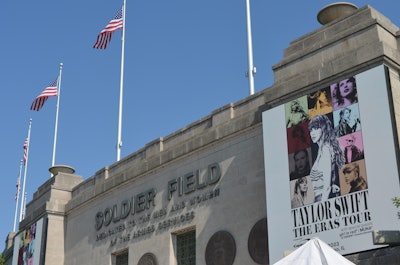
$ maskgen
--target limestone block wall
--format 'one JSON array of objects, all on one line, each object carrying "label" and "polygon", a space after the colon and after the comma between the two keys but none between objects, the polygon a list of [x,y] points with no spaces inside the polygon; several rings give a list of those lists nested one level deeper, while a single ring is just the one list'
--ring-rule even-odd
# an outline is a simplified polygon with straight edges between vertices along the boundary
[{"label": "limestone block wall", "polygon": [[64,227],[65,227],[64,217],[62,216],[49,214],[47,217],[47,235],[46,239],[45,260],[45,264],[60,265],[64,265],[64,254],[65,252],[64,245],[66,238],[65,231]]},{"label": "limestone block wall", "polygon": [[176,159],[184,157],[196,151],[209,146],[227,137],[233,137],[235,133],[241,133],[245,130],[255,126],[260,126],[261,120],[261,114],[264,104],[264,97],[261,92],[234,104],[230,104],[223,107],[212,112],[212,114],[185,127],[165,137],[153,141],[149,143],[143,148],[123,158],[118,162],[100,170],[93,176],[87,179],[75,187],[72,192],[73,197],[67,205],[67,210],[71,209],[88,200],[95,198],[97,194],[102,194],[106,191],[144,174],[148,174]]},{"label": "limestone block wall", "polygon": [[[128,249],[131,263],[136,264],[142,255],[149,251],[156,255],[162,264],[175,252],[172,246],[174,234],[189,229],[196,229],[196,264],[205,264],[205,249],[210,238],[214,233],[221,230],[228,231],[235,238],[236,246],[236,261],[240,264],[252,264],[247,246],[248,236],[253,225],[259,220],[266,217],[264,182],[262,139],[262,130],[258,124],[240,133],[236,134],[214,143],[207,148],[203,148],[167,163],[158,168],[136,177],[130,178],[129,174],[134,174],[134,170],[128,166],[121,174],[126,178],[125,182],[108,186],[106,191],[100,194],[96,194],[95,199],[89,199],[68,210],[66,226],[65,264],[86,264],[91,263],[108,265],[112,254]],[[131,214],[123,220],[116,221],[96,231],[95,222],[97,213],[132,196],[153,189],[157,191],[154,203],[147,212]],[[204,180],[208,166],[216,162],[221,170],[221,177],[218,182],[182,195],[175,191],[168,200],[168,182],[184,176],[189,172],[199,170],[199,176]],[[190,219],[170,226],[169,221],[175,218],[190,215]],[[135,236],[138,231],[154,226],[154,230],[142,236]],[[104,183],[111,180],[115,176],[110,176]],[[157,215],[165,209],[165,215]],[[79,197],[85,192],[81,192]]]},{"label": "limestone block wall", "polygon": [[61,173],[53,177],[52,177],[38,188],[38,190],[34,193],[33,200],[27,204],[25,217],[20,223],[20,229],[26,227],[30,224],[36,221],[48,212],[55,214],[59,214],[64,215],[65,210],[64,206],[68,203],[72,196],[71,192],[73,187],[82,182],[82,177],[76,175],[64,173]]}]

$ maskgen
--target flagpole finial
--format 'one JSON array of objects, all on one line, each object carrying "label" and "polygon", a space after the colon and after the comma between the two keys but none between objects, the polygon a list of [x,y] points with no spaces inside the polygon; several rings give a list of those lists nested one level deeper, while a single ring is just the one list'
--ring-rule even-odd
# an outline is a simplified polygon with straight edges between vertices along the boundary
[{"label": "flagpole finial", "polygon": [[63,67],[63,63],[60,63],[60,68],[62,68]]}]

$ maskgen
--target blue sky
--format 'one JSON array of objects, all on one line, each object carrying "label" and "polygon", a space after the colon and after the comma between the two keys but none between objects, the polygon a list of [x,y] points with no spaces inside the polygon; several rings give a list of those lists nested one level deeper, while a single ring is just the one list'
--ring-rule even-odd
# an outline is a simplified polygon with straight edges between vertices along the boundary
[{"label": "blue sky", "polygon": [[[56,98],[50,98],[39,112],[29,111],[30,104],[59,73],[59,63],[63,64],[56,158],[56,164],[71,165],[85,180],[104,167],[116,162],[116,153],[121,53],[121,31],[115,32],[107,50],[97,50],[92,48],[98,34],[122,5],[122,1],[76,1],[25,1],[3,0],[0,4],[0,16],[3,21],[3,34],[0,55],[2,102],[0,106],[1,120],[0,159],[3,172],[0,199],[2,217],[0,223],[0,251],[4,249],[4,240],[13,227],[15,207],[16,182],[23,153],[23,144],[28,132],[29,119],[32,118],[31,139],[26,183],[27,201],[31,201],[34,191],[50,177],[49,169],[52,161]],[[209,114],[214,110],[229,103],[237,101],[249,95],[248,79],[244,76],[248,67],[245,1],[219,0],[128,1],[127,6],[125,52],[125,67],[122,134],[122,158],[145,146],[148,142],[167,135]],[[273,66],[283,59],[283,50],[288,47],[291,41],[320,27],[316,18],[318,11],[333,1],[251,0],[251,9],[254,66],[258,69],[255,78],[255,93],[273,85]],[[368,4],[387,16],[395,25],[400,25],[399,9],[400,2],[373,0],[369,1],[351,1],[360,8]]]}]

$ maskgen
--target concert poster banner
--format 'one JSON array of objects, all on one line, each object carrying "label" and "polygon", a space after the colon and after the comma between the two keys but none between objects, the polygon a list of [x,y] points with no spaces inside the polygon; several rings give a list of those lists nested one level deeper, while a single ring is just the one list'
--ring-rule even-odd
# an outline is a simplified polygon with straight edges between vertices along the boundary
[{"label": "concert poster banner", "polygon": [[34,223],[24,230],[20,231],[15,237],[14,242],[13,258],[12,265],[37,265],[41,264],[40,262],[41,254],[40,256],[41,250],[41,245],[43,229],[43,219],[41,219]]},{"label": "concert poster banner", "polygon": [[400,223],[392,198],[400,195],[398,168],[395,147],[397,136],[393,134],[393,106],[391,102],[391,90],[388,80],[388,67],[379,66],[362,73],[344,78],[327,86],[301,96],[263,113],[263,130],[267,215],[270,265],[282,258],[285,252],[292,251],[312,238],[317,237],[324,241],[339,253],[344,255],[381,247],[372,243],[372,230],[398,230]]}]

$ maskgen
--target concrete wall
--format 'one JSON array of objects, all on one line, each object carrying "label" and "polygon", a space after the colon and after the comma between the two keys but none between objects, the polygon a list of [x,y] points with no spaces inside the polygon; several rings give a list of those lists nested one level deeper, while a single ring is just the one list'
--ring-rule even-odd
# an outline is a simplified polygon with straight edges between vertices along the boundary
[{"label": "concrete wall", "polygon": [[[142,255],[148,252],[154,253],[162,264],[173,252],[170,246],[174,234],[186,229],[195,228],[197,243],[196,264],[205,264],[205,248],[210,237],[216,232],[222,230],[230,232],[235,239],[236,245],[236,263],[241,264],[253,264],[247,249],[247,243],[250,230],[255,223],[266,216],[264,185],[262,138],[261,128],[257,125],[255,128],[213,144],[211,148],[204,149],[168,163],[161,168],[156,169],[141,176],[129,177],[134,172],[128,164],[118,173],[129,179],[121,185],[112,187],[97,196],[95,200],[88,201],[69,211],[66,229],[66,255],[65,264],[88,264],[94,260],[94,264],[109,264],[111,254],[129,248],[130,261],[136,264]],[[155,206],[142,213],[137,213],[97,231],[95,227],[95,217],[97,212],[120,202],[129,197],[151,189],[156,188]],[[169,201],[167,189],[168,182],[198,169],[200,170],[200,176],[204,181],[208,165],[218,163],[221,169],[221,179],[216,183],[196,190],[186,195],[178,196],[176,191]],[[165,228],[160,228],[164,222],[185,214],[194,215],[190,220]],[[103,232],[107,233],[114,228],[120,229],[123,223],[124,229],[101,240],[96,240],[96,236]],[[136,238],[132,238],[135,232],[143,228],[147,228],[154,225],[155,231]],[[213,192],[215,197],[199,201],[191,206],[190,200],[200,198]],[[154,215],[162,209],[166,209],[167,214],[158,218]],[[184,208],[175,211],[171,209],[183,203],[187,204]],[[129,235],[130,239],[126,242],[119,242],[120,238]],[[133,220],[137,223],[134,227],[129,224]],[[118,243],[111,244],[116,238]],[[149,220],[143,220],[149,214]]]}]

